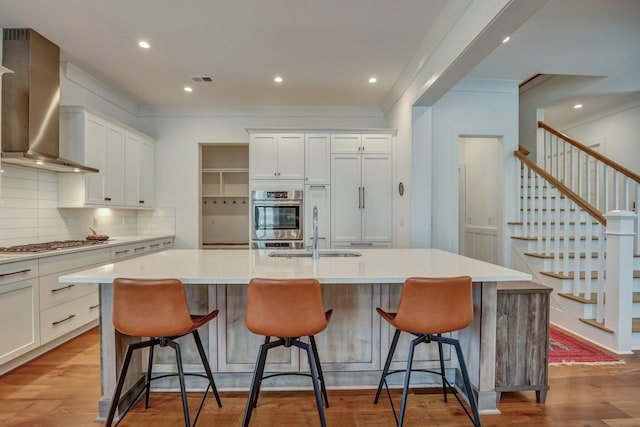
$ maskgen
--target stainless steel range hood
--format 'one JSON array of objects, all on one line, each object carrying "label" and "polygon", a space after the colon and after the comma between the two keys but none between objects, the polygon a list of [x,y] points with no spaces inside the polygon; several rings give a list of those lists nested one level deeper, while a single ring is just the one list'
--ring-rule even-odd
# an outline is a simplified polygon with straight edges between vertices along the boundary
[{"label": "stainless steel range hood", "polygon": [[2,163],[9,163],[61,172],[99,172],[99,170],[70,161],[59,157],[59,111],[60,93],[59,60],[60,52],[59,47],[31,29],[3,29],[3,65],[15,73],[2,75]]}]

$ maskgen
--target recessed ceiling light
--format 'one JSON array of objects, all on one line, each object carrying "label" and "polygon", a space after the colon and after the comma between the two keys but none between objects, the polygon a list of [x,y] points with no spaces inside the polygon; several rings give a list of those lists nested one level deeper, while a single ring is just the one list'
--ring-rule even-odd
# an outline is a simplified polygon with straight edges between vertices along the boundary
[{"label": "recessed ceiling light", "polygon": [[377,82],[377,78],[375,77],[370,77],[368,81],[370,83],[375,83]]},{"label": "recessed ceiling light", "polygon": [[35,162],[37,163],[35,164],[39,165],[43,165],[44,163],[44,162],[39,160]]},{"label": "recessed ceiling light", "polygon": [[573,107],[573,108],[578,109],[582,108],[583,106],[583,104],[575,104]]},{"label": "recessed ceiling light", "polygon": [[150,44],[146,41],[139,41],[138,44],[138,46],[145,49],[149,49],[150,48]]},{"label": "recessed ceiling light", "polygon": [[78,168],[74,168],[73,171],[76,172],[80,172],[80,169]]},{"label": "recessed ceiling light", "polygon": [[189,93],[192,92],[193,92],[193,88],[189,86],[185,86],[184,89],[184,91]]},{"label": "recessed ceiling light", "polygon": [[507,43],[510,39],[510,37],[508,36],[504,39],[503,39],[502,43]]},{"label": "recessed ceiling light", "polygon": [[281,83],[283,82],[283,78],[279,76],[276,76],[274,79],[275,82],[277,83]]}]

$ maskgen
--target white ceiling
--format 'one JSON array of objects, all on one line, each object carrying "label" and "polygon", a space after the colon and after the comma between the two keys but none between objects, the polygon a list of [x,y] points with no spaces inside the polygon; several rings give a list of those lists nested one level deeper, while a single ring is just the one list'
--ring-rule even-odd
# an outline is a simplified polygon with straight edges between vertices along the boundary
[{"label": "white ceiling", "polygon": [[[106,84],[126,94],[143,108],[270,105],[309,106],[381,106],[399,78],[413,77],[411,68],[428,34],[432,45],[434,39],[442,39],[471,0],[108,0],[0,0],[0,28],[31,27],[61,47],[62,57]],[[485,78],[503,78],[523,81],[536,74],[555,74],[601,76],[571,95],[584,100],[585,110],[592,98],[608,104],[610,96],[624,96],[627,103],[631,93],[640,91],[640,0],[551,0],[514,33],[510,42],[499,47],[474,69],[470,75]],[[182,88],[190,82],[190,76],[213,76],[214,83],[194,83],[194,93],[186,94]],[[136,45],[139,39],[147,39],[153,47],[145,52]],[[280,75],[286,80],[280,86],[273,82],[274,75]],[[565,97],[547,105],[550,109],[558,102],[573,102]],[[366,81],[372,75],[379,81],[373,86]]]}]

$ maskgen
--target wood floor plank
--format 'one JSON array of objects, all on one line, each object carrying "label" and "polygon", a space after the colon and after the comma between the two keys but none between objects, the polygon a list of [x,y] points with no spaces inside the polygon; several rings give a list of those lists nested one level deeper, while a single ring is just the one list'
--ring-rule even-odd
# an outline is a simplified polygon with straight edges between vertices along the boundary
[{"label": "wood floor plank", "polygon": [[[624,357],[625,365],[596,365],[551,366],[549,370],[550,388],[546,404],[536,404],[534,392],[503,393],[499,408],[502,414],[481,416],[483,426],[608,426],[623,427],[640,426],[640,354]],[[101,425],[94,423],[100,391],[98,330],[94,329],[0,378],[0,425],[8,427],[68,427]],[[375,390],[329,390],[330,408],[325,410],[328,426],[394,426],[394,418],[387,398],[383,395],[378,404],[372,405]],[[320,425],[312,392],[262,392],[251,422],[251,427],[312,426]],[[405,426],[469,426],[470,422],[453,398],[445,404],[440,394],[427,390],[412,390],[409,400]],[[179,395],[175,393],[152,393],[150,407],[147,411],[140,404],[123,420],[122,427],[164,427],[184,425]],[[237,392],[222,392],[223,408],[218,408],[210,397],[198,422],[202,426],[237,426],[241,424],[247,393]],[[189,399],[193,412],[199,403],[200,393],[191,393]],[[399,406],[401,395],[399,390],[392,390],[395,406]]]}]

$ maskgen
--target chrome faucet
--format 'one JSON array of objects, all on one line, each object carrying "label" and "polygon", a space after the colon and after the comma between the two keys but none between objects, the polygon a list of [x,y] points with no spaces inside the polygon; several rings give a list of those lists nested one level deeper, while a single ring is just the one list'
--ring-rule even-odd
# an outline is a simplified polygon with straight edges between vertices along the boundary
[{"label": "chrome faucet", "polygon": [[313,211],[313,259],[319,259],[319,254],[318,233],[318,210],[317,206],[314,206]]}]

